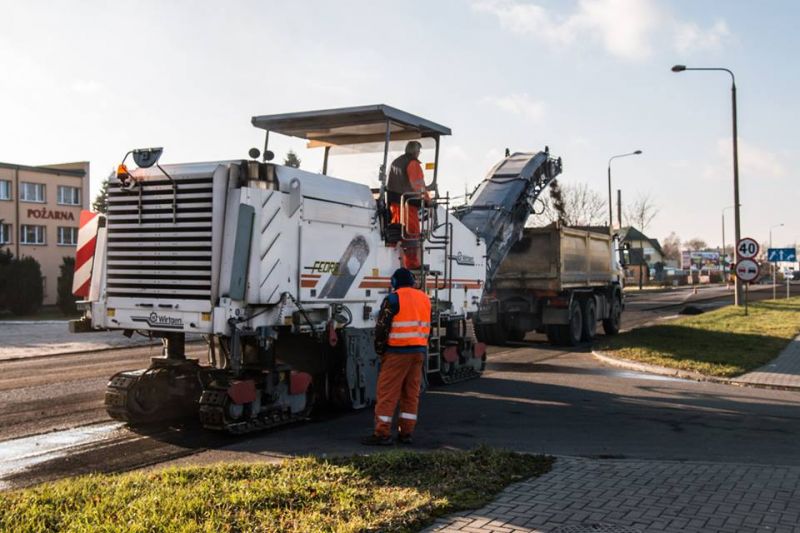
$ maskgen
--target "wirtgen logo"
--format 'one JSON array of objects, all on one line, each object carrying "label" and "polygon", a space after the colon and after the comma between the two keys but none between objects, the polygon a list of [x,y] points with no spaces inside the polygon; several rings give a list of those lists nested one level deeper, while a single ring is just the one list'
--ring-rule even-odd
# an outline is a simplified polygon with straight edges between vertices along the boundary
[{"label": "wirtgen logo", "polygon": [[131,317],[132,320],[136,322],[146,322],[149,326],[153,327],[169,329],[183,329],[184,324],[182,318],[177,318],[166,315],[160,315],[156,312],[152,312],[146,317],[141,316],[137,317]]},{"label": "wirtgen logo", "polygon": [[154,312],[149,315],[148,323],[151,325],[163,325],[177,327],[183,327],[183,323],[182,318],[176,318],[165,315],[159,315]]}]

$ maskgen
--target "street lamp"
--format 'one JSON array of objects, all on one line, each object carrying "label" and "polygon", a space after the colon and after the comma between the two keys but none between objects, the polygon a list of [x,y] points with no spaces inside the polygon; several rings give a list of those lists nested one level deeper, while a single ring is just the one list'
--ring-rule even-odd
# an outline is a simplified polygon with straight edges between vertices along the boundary
[{"label": "street lamp", "polygon": [[[776,299],[776,264],[772,261],[773,279],[773,299]],[[772,233],[772,229],[783,226],[785,224],[782,223],[771,226],[769,230],[769,248],[773,248]]]},{"label": "street lamp", "polygon": [[725,265],[726,252],[725,235],[725,210],[731,209],[735,206],[727,206],[722,209],[722,263],[723,277],[725,281],[727,287],[727,277]]},{"label": "street lamp", "polygon": [[[674,65],[671,70],[676,73],[687,71],[723,71],[728,73],[731,77],[732,81],[731,90],[732,112],[733,160],[734,188],[735,243],[734,247],[735,259],[737,263],[739,254],[736,246],[741,238],[740,217],[740,213],[738,167],[738,144],[737,121],[737,109],[735,77],[733,72],[727,68],[715,67],[697,67],[691,68],[684,65]],[[735,305],[739,306],[742,294],[742,283],[737,277],[736,281],[735,300]]]},{"label": "street lamp", "polygon": [[643,154],[641,150],[636,150],[634,152],[616,155],[611,157],[608,162],[608,192],[609,214],[609,233],[612,233],[613,223],[612,194],[611,177],[611,162],[615,159],[630,156]]}]

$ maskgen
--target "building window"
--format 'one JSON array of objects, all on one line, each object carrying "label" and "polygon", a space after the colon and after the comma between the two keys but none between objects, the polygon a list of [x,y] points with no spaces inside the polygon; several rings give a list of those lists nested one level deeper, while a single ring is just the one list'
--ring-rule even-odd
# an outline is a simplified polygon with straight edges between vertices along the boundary
[{"label": "building window", "polygon": [[0,180],[0,200],[11,200],[11,182],[7,180]]},{"label": "building window", "polygon": [[22,182],[20,189],[20,200],[30,202],[45,203],[45,184],[36,183]]},{"label": "building window", "polygon": [[57,203],[63,205],[80,205],[80,189],[76,187],[64,186],[58,186],[57,193]]},{"label": "building window", "polygon": [[78,228],[70,227],[58,227],[58,245],[77,245],[78,232]]},{"label": "building window", "polygon": [[45,235],[45,226],[31,225],[21,225],[20,230],[20,243],[24,244],[41,245],[46,244]]},{"label": "building window", "polygon": [[0,244],[7,244],[11,243],[11,224],[0,224]]}]

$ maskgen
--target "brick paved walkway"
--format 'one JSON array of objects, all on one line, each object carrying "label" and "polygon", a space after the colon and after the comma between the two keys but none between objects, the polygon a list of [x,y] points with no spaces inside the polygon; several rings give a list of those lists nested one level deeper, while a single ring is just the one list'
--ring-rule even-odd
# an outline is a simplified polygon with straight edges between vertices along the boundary
[{"label": "brick paved walkway", "polygon": [[440,520],[425,531],[499,532],[613,531],[670,532],[800,532],[800,467],[790,467],[713,463],[630,460],[599,460],[575,458],[559,458],[551,472],[539,478],[513,485],[500,494],[497,499],[478,511],[458,514]]},{"label": "brick paved walkway", "polygon": [[800,336],[798,336],[782,351],[777,358],[760,368],[754,371],[743,375],[732,381],[745,384],[766,385],[800,389]]}]

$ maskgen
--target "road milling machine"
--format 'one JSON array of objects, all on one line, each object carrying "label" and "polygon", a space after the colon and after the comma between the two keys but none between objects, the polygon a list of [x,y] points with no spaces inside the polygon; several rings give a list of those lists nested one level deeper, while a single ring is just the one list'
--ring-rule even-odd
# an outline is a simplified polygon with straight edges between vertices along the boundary
[{"label": "road milling machine", "polygon": [[[416,281],[432,300],[431,335],[425,370],[428,380],[446,384],[479,376],[486,365],[486,346],[476,338],[472,316],[477,313],[486,284],[514,242],[519,239],[536,198],[561,169],[561,162],[545,152],[507,155],[492,171],[472,197],[469,210],[453,210],[449,195],[439,195],[437,184],[440,141],[451,129],[385,105],[253,117],[251,124],[266,131],[263,152],[252,148],[249,159],[160,165],[161,148],[133,150],[126,155],[109,187],[107,216],[84,213],[79,232],[75,286],[85,317],[71,324],[72,331],[115,330],[162,339],[164,352],[145,369],[121,372],[110,378],[104,401],[112,419],[141,424],[195,414],[206,428],[240,434],[306,418],[313,406],[366,407],[374,402],[379,361],[373,346],[373,328],[392,273],[401,265],[402,241],[411,240],[403,223],[391,224],[386,202],[387,171],[392,150],[410,140],[424,141],[428,186],[433,200],[421,208],[421,236],[414,241],[423,259]],[[324,153],[320,174],[271,162],[270,133],[303,139]],[[352,154],[372,154],[375,187],[330,175],[329,162],[340,149]],[[208,344],[207,362],[185,357],[185,338],[191,334],[203,336]],[[402,203],[422,200],[417,192],[402,195]],[[137,166],[127,169],[129,155]]]}]

